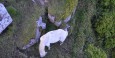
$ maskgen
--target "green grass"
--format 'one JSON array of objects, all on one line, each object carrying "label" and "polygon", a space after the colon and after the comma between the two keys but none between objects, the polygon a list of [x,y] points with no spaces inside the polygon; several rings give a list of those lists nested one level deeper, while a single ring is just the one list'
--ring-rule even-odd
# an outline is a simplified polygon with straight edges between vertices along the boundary
[{"label": "green grass", "polygon": [[8,13],[12,16],[14,16],[18,15],[17,11],[14,7],[10,6],[8,6],[7,9]]},{"label": "green grass", "polygon": [[72,34],[72,39],[74,39],[73,44],[72,54],[72,58],[83,58],[84,56],[84,51],[85,47],[84,46],[88,43],[93,43],[95,40],[95,36],[93,32],[92,27],[91,21],[92,17],[95,13],[95,2],[97,1],[93,0],[80,0],[78,5],[77,8],[76,12],[70,24],[73,28],[72,31],[73,31]]},{"label": "green grass", "polygon": [[[25,2],[25,0],[21,1],[21,0],[20,1],[16,3],[14,0],[10,1],[8,0],[9,5],[8,6],[8,10],[9,12],[12,16],[13,21],[11,26],[8,26],[8,28],[2,35],[1,33],[0,40],[0,51],[1,49],[0,55],[1,55],[0,57],[8,58],[9,56],[10,58],[14,55],[16,54],[13,52],[15,50],[16,46],[21,47],[22,47],[28,43],[30,39],[34,37],[35,35],[36,19],[37,21],[38,17],[43,13],[41,12],[43,8],[40,8],[39,5],[35,5],[30,1],[32,0],[28,1]],[[18,15],[16,15],[17,13],[15,12],[18,12]]]}]

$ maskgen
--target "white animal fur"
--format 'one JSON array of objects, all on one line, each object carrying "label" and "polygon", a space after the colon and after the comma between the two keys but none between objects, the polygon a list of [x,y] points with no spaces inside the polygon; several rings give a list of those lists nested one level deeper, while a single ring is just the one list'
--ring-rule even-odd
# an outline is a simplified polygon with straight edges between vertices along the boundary
[{"label": "white animal fur", "polygon": [[39,49],[40,56],[43,57],[48,53],[46,52],[45,51],[45,46],[47,46],[50,51],[50,43],[55,43],[59,41],[63,42],[59,45],[61,45],[62,44],[68,35],[68,31],[66,31],[62,29],[56,29],[58,30],[54,30],[49,32],[42,36],[41,36],[40,40]]}]

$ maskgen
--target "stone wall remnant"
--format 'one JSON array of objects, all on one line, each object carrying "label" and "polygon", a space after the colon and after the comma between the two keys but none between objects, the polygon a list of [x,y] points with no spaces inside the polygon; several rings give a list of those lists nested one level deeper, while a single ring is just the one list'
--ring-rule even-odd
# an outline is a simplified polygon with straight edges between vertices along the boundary
[{"label": "stone wall remnant", "polygon": [[13,21],[11,17],[2,3],[0,3],[0,33],[1,35],[2,31],[6,29],[12,22]]}]

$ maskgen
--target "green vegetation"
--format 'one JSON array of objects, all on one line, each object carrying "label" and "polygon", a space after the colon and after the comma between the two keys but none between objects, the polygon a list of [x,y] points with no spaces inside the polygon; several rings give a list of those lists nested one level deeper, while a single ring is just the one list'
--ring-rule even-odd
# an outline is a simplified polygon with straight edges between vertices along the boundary
[{"label": "green vegetation", "polygon": [[106,48],[110,49],[115,47],[115,10],[114,12],[115,8],[114,5],[115,7],[115,1],[113,0],[102,0],[101,3],[102,4],[99,4],[100,7],[96,9],[102,9],[99,11],[103,11],[100,13],[100,16],[98,16],[97,21],[95,24],[95,29],[98,34],[101,38],[104,38],[103,41],[102,45]]},{"label": "green vegetation", "polygon": [[93,0],[80,0],[78,4],[77,9],[74,16],[71,20],[72,20],[70,23],[70,24],[72,27],[71,26],[72,34],[71,39],[73,39],[72,45],[73,43],[72,48],[72,58],[84,58],[84,51],[82,50],[86,49],[83,47],[88,43],[93,43],[95,41],[95,37],[91,27],[91,19],[92,17],[95,13],[95,2],[97,1]]},{"label": "green vegetation", "polygon": [[112,49],[111,50],[112,58],[115,58],[115,48],[114,48]]},{"label": "green vegetation", "polygon": [[104,37],[107,38],[113,36],[114,36],[115,30],[114,31],[115,25],[114,21],[115,22],[114,18],[115,16],[115,12],[110,12],[106,13],[103,13],[103,16],[99,18],[99,21],[95,24],[97,33],[99,33],[100,37]]},{"label": "green vegetation", "polygon": [[[12,24],[10,28],[7,32],[4,32],[4,34],[1,34],[0,39],[0,51],[1,49],[0,56],[1,54],[0,58],[13,58],[11,57],[16,56],[22,58],[26,58],[22,55],[20,55],[20,53],[14,51],[18,51],[14,48],[18,47],[22,47],[21,48],[28,43],[30,39],[35,37],[36,21],[39,17],[40,15],[44,15],[44,9],[41,5],[37,4],[34,4],[31,0],[25,1],[27,0],[6,0],[8,1],[7,8],[8,12],[12,15],[13,20]],[[53,50],[49,51],[50,56],[49,54],[47,57],[48,58],[55,58],[63,56],[61,53],[63,50],[62,48],[60,52],[60,49],[56,49],[59,47],[55,46],[57,47],[53,49],[53,46],[52,49]],[[38,46],[37,44],[36,49],[34,49],[36,47],[33,47],[33,48],[34,52],[31,52],[32,56],[37,55],[38,58],[39,56],[38,50]],[[55,8],[51,8],[51,10],[54,9],[65,11],[66,7],[61,6],[63,7],[61,7],[62,9],[57,9],[55,6]],[[58,6],[60,8],[60,7],[62,4],[60,3],[63,0],[61,0],[60,1],[58,4],[56,1],[55,3],[57,3]],[[64,53],[63,53],[66,58],[69,56],[67,54],[66,57]],[[63,1],[63,3],[65,3],[66,4],[64,0]],[[50,27],[48,27],[52,29],[54,28]],[[19,14],[18,16],[17,14],[18,12]],[[17,16],[15,16],[16,13]],[[54,12],[56,11],[51,11]],[[55,0],[51,0],[53,1]],[[59,1],[59,0],[56,0],[58,1]],[[75,4],[77,4],[76,2]],[[61,18],[60,20],[62,20]],[[19,2],[16,2],[17,1]],[[10,34],[12,35],[9,35]]]},{"label": "green vegetation", "polygon": [[[15,1],[16,0],[9,1],[11,0],[7,0],[8,2],[8,6],[6,7],[9,13],[12,17],[13,21],[11,25],[7,27],[9,28],[5,30],[6,31],[2,33],[4,34],[0,34],[0,51],[1,49],[0,56],[1,54],[0,58],[12,58],[15,53],[13,52],[14,50],[17,46],[20,47],[24,46],[25,45],[29,42],[29,40],[35,36],[35,29],[36,25],[35,23],[36,19],[39,19],[37,18],[41,15],[39,15],[42,8],[39,8],[39,6],[35,5],[32,4],[31,0],[24,2],[26,0],[19,0],[17,4]],[[19,15],[16,14],[20,13],[19,14]],[[17,56],[19,56],[18,54]]]},{"label": "green vegetation", "polygon": [[[96,21],[94,25],[97,36],[98,34],[97,38],[98,38],[96,42],[98,46],[99,46],[105,50],[107,54],[112,56],[112,58],[115,58],[113,55],[113,54],[114,53],[110,51],[113,51],[111,50],[115,48],[115,0],[98,0],[97,3],[98,1],[97,5],[97,9],[95,10],[97,10],[95,20],[96,18]],[[111,55],[110,53],[111,53],[112,53]]]},{"label": "green vegetation", "polygon": [[115,5],[115,0],[101,0],[101,5],[104,7],[114,7]]},{"label": "green vegetation", "polygon": [[[56,16],[56,20],[58,21],[59,20],[63,20],[68,16],[70,15],[77,5],[78,4],[78,0],[65,0],[67,1],[63,0],[64,1],[60,0],[54,0],[50,2],[48,12],[51,14]],[[61,6],[61,7],[60,8],[60,6]]]},{"label": "green vegetation", "polygon": [[115,36],[114,38],[115,34],[115,18],[114,20],[115,16],[115,12],[107,12],[102,14],[104,15],[98,19],[100,20],[95,24],[96,30],[96,31],[99,35],[100,37],[104,37],[105,39],[105,47],[108,48],[114,48],[115,46]]},{"label": "green vegetation", "polygon": [[16,16],[18,14],[16,9],[14,7],[10,6],[9,7],[8,5],[7,10],[11,16]]},{"label": "green vegetation", "polygon": [[[48,55],[45,58],[107,58],[109,54],[107,49],[115,48],[115,1],[113,0],[78,0],[80,1],[76,0],[49,0],[48,8],[48,12],[53,15],[56,16],[56,21],[65,19],[68,15],[72,13],[73,10],[76,6],[77,4],[77,9],[75,13],[72,17],[71,21],[69,23],[71,27],[70,30],[68,38],[66,39],[64,43],[61,47],[56,44],[52,45],[50,51],[48,51]],[[34,4],[31,0],[25,1],[27,0],[7,0],[8,2],[7,7],[6,7],[8,11],[11,15],[13,19],[13,21],[12,23],[4,33],[0,35],[0,56],[1,54],[0,58],[12,58],[12,56],[16,56],[21,58],[25,58],[17,52],[13,52],[16,51],[15,47],[22,47],[28,43],[31,38],[35,37],[36,20],[37,20],[40,15],[44,15],[44,7],[43,7],[38,4]],[[35,58],[39,57],[38,49],[38,45],[36,45],[28,50],[31,50],[27,53],[30,53],[32,57],[36,56]],[[55,29],[53,25],[49,23],[48,22],[47,30],[44,31],[47,31]],[[115,53],[113,50],[111,56],[114,58],[115,58]],[[92,27],[92,22],[93,20],[94,24],[93,26],[96,28],[93,30]],[[96,36],[94,33],[94,30],[95,30],[96,32]],[[98,42],[98,41],[101,42],[101,44],[99,43]],[[95,15],[96,17],[93,16]],[[95,41],[96,39],[97,41]],[[1,1],[3,0],[0,0]],[[17,15],[18,14],[20,15]],[[99,46],[100,45],[102,46]],[[86,57],[85,56],[86,54]]]},{"label": "green vegetation", "polygon": [[72,13],[76,7],[78,2],[78,0],[66,0],[66,3],[64,7],[65,7],[65,9],[64,13],[60,14],[62,16],[58,19],[64,19],[71,14],[72,14]]},{"label": "green vegetation", "polygon": [[105,52],[101,49],[94,46],[93,44],[89,44],[85,51],[87,54],[87,58],[107,58],[107,56]]}]

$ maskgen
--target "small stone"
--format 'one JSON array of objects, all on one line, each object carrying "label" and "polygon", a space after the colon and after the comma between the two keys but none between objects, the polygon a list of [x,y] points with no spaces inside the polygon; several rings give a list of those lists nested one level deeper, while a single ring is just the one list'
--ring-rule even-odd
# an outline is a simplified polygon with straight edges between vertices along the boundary
[{"label": "small stone", "polygon": [[71,17],[71,15],[70,15],[63,21],[66,23],[70,21]]},{"label": "small stone", "polygon": [[42,27],[42,29],[46,29],[46,23],[42,22],[42,17],[40,16],[38,20],[39,21],[36,21],[38,27]]}]

